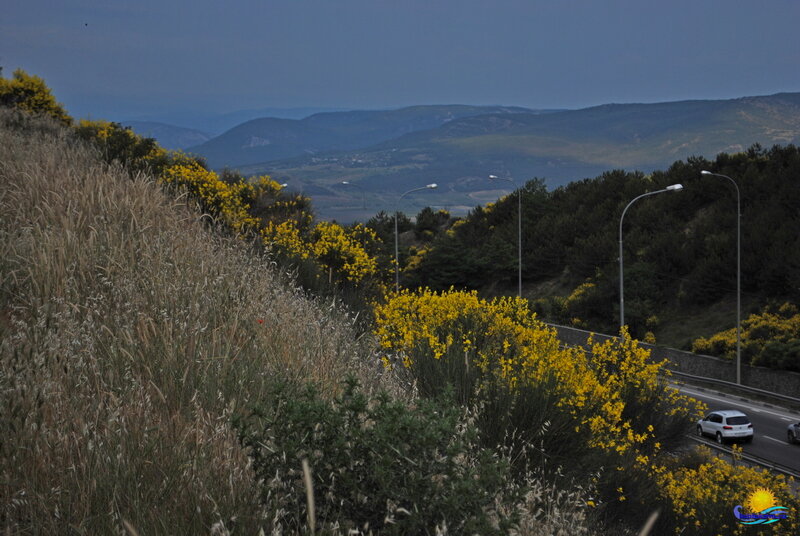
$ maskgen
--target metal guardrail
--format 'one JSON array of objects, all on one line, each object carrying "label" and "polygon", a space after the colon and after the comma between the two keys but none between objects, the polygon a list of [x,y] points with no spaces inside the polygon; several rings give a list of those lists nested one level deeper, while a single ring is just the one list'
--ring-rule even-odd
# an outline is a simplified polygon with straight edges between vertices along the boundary
[{"label": "metal guardrail", "polygon": [[748,394],[754,394],[796,404],[800,404],[800,398],[790,396],[765,390],[714,378],[705,377],[701,376],[697,376],[682,372],[668,369],[673,376],[678,377],[687,378],[692,380],[724,386]]},{"label": "metal guardrail", "polygon": [[[743,452],[736,455],[738,458],[749,463],[761,466],[774,472],[778,472],[795,478],[800,480],[800,471],[796,470],[757,456]],[[686,437],[706,446],[733,457],[733,450],[710,441],[693,435],[687,435]]]}]

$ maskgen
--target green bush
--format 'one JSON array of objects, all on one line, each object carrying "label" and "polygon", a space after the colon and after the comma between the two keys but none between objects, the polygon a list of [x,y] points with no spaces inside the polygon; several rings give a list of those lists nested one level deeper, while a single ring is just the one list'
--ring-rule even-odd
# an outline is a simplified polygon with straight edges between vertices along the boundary
[{"label": "green bush", "polygon": [[767,342],[764,346],[762,351],[753,360],[754,365],[781,369],[793,371],[800,371],[800,339],[790,339],[788,342],[774,341]]},{"label": "green bush", "polygon": [[21,110],[33,114],[38,114],[52,117],[64,125],[69,125],[73,122],[61,104],[57,102],[50,89],[40,77],[34,75],[30,75],[21,69],[15,70],[11,79],[5,79],[0,74],[0,105]]},{"label": "green bush", "polygon": [[[489,511],[509,474],[509,466],[489,451],[476,447],[475,435],[451,397],[420,401],[414,406],[391,400],[387,394],[367,396],[352,378],[345,382],[342,394],[331,401],[325,400],[313,387],[300,388],[286,384],[278,385],[269,402],[236,422],[242,442],[249,447],[256,475],[262,482],[261,500],[275,528],[297,534],[307,529],[307,506],[301,467],[302,459],[308,459],[312,473],[317,528],[327,532],[363,531],[384,534],[433,534],[444,527],[456,534],[496,534],[504,529],[490,519]],[[506,525],[514,521],[513,514],[499,522]]]},{"label": "green bush", "polygon": [[117,162],[126,168],[132,175],[139,171],[158,175],[163,173],[168,166],[175,164],[176,157],[182,160],[190,161],[190,157],[176,153],[170,154],[158,145],[155,139],[140,136],[134,133],[132,129],[117,123],[100,120],[80,120],[74,130],[78,138],[92,143],[100,150],[103,160],[109,163]]}]

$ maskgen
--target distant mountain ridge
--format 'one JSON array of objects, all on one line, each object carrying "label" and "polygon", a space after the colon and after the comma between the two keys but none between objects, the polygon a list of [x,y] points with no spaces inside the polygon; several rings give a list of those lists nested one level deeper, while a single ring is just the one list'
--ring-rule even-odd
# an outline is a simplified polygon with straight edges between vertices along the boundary
[{"label": "distant mountain ridge", "polygon": [[757,143],[765,147],[800,143],[800,93],[781,93],[773,95],[721,100],[697,100],[647,104],[609,104],[583,109],[538,114],[528,113],[477,114],[453,119],[433,128],[418,130],[376,143],[364,149],[323,153],[239,167],[244,174],[270,174],[294,187],[314,192],[314,201],[321,213],[345,221],[350,213],[335,212],[353,201],[344,198],[359,193],[334,186],[345,180],[366,190],[366,200],[372,199],[372,211],[391,208],[397,193],[430,182],[439,183],[439,189],[424,196],[427,203],[462,211],[497,198],[499,185],[486,181],[489,174],[516,178],[517,184],[535,177],[544,178],[549,189],[613,169],[651,171],[668,167],[673,162],[693,156],[713,157],[722,152],[738,153]]},{"label": "distant mountain ridge", "polygon": [[344,109],[327,107],[299,107],[289,108],[268,107],[264,108],[243,109],[220,113],[204,109],[196,110],[161,110],[143,114],[126,115],[112,114],[107,118],[124,125],[132,122],[149,123],[159,123],[198,131],[206,133],[213,137],[221,134],[228,130],[249,120],[267,117],[290,119],[301,119],[317,113],[339,111]]},{"label": "distant mountain ridge", "polygon": [[172,150],[179,150],[202,143],[210,139],[211,135],[198,130],[158,122],[148,121],[126,121],[121,123],[129,127],[137,134],[142,136],[156,139],[162,147]]},{"label": "distant mountain ridge", "polygon": [[428,105],[389,110],[333,112],[318,113],[300,120],[273,118],[254,119],[237,126],[217,137],[189,149],[193,153],[205,157],[212,167],[237,167],[309,154],[360,149],[413,132],[435,128],[447,122],[470,116],[485,114],[535,114],[539,112],[525,108],[502,106]]}]

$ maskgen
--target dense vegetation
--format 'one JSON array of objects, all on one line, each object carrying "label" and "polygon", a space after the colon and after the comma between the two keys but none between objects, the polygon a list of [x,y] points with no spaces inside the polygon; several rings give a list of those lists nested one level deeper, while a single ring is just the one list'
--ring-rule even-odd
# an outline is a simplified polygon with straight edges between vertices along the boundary
[{"label": "dense vegetation", "polygon": [[[650,197],[634,204],[625,216],[623,233],[626,307],[626,321],[634,335],[642,337],[650,330],[662,341],[659,333],[720,301],[734,299],[736,286],[736,195],[731,183],[721,178],[699,174],[704,169],[736,178],[741,190],[742,218],[742,285],[744,316],[772,303],[800,303],[800,149],[794,146],[763,148],[755,146],[742,154],[721,154],[713,161],[695,158],[673,164],[667,171],[647,174],[614,171],[547,192],[540,180],[531,180],[522,189],[486,207],[474,209],[467,218],[445,225],[435,239],[410,259],[403,278],[407,286],[422,285],[441,290],[454,286],[493,292],[513,292],[517,276],[517,195],[523,195],[523,276],[527,297],[534,301],[534,309],[548,320],[611,333],[617,332],[619,316],[619,221],[624,207],[638,195],[681,182],[683,191]],[[735,325],[735,306],[723,325],[714,325],[717,330]],[[664,341],[688,347],[689,338]],[[789,339],[798,340],[800,334],[795,330]],[[714,332],[692,334],[694,339]]]},{"label": "dense vegetation", "polygon": [[[708,452],[676,449],[700,407],[666,387],[661,368],[630,337],[593,346],[589,353],[563,347],[521,299],[481,300],[474,292],[387,292],[374,255],[358,253],[378,239],[372,232],[316,222],[302,197],[282,195],[280,185],[265,176],[248,183],[235,173],[215,174],[190,157],[165,151],[117,124],[98,122],[67,127],[26,112],[0,109],[0,282],[0,437],[0,520],[9,533],[202,533],[439,534],[472,532],[531,535],[637,531],[651,511],[661,510],[656,533],[711,534],[746,530],[733,525],[730,507],[756,488],[769,488],[783,505],[796,510],[799,501],[783,478],[715,460]],[[338,299],[350,293],[373,305],[372,319],[359,318]],[[429,225],[438,226],[444,215],[431,212]],[[796,518],[779,528],[797,531]],[[297,288],[303,277],[312,293]]]}]

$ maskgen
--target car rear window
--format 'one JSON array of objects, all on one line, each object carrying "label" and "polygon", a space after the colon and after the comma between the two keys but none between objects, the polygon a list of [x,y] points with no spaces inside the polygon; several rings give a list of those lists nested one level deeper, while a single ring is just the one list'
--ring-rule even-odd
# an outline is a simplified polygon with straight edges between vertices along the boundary
[{"label": "car rear window", "polygon": [[735,416],[731,417],[727,417],[727,423],[731,425],[738,425],[749,424],[750,422],[748,417],[744,416]]}]

